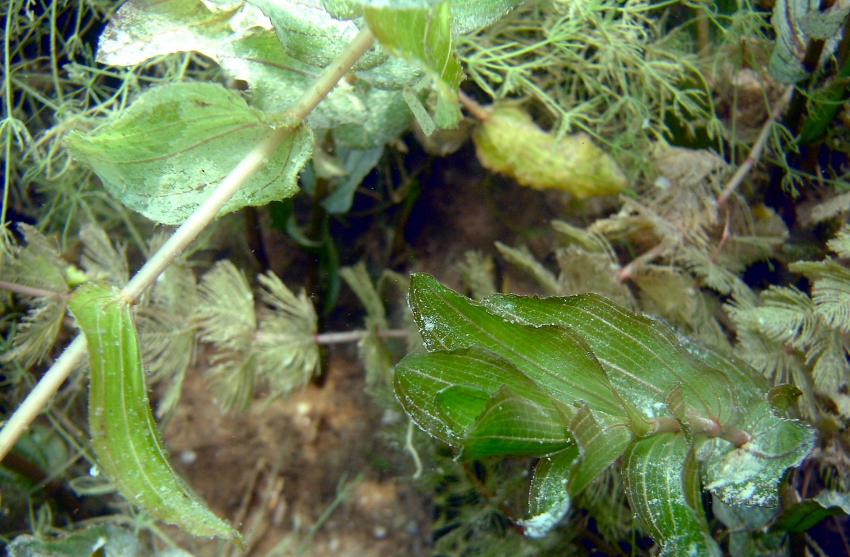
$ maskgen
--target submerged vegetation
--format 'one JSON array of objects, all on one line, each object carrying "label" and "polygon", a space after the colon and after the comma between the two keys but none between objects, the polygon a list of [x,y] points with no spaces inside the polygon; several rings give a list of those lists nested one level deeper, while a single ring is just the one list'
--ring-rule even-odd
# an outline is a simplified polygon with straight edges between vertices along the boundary
[{"label": "submerged vegetation", "polygon": [[361,389],[384,415],[373,434],[398,458],[378,473],[415,488],[433,516],[406,540],[429,555],[781,555],[850,553],[846,518],[850,511],[850,312],[848,146],[849,7],[841,2],[616,1],[132,0],[124,1],[6,0],[2,135],[4,174],[0,276],[2,395],[0,534],[13,556],[181,554],[305,554],[337,508],[346,506],[361,479],[329,478],[333,500],[305,530],[293,512],[285,536],[264,547],[259,523],[272,521],[280,463],[270,464],[269,489],[254,501],[257,476],[218,480],[250,486],[243,500],[210,507],[176,471],[159,429],[179,417],[194,377],[210,388],[223,421],[260,416],[275,402],[327,382],[332,346],[357,342]]}]

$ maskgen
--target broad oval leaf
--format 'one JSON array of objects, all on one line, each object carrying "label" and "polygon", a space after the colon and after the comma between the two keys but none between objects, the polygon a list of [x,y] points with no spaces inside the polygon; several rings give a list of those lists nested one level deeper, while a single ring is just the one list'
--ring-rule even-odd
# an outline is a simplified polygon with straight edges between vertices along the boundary
[{"label": "broad oval leaf", "polygon": [[618,420],[613,420],[609,417],[601,414],[596,414],[586,405],[582,405],[569,424],[569,429],[579,450],[580,457],[573,469],[569,483],[569,491],[573,496],[577,496],[589,485],[591,481],[612,464],[625,452],[632,440],[632,433],[628,425]]},{"label": "broad oval leaf", "polygon": [[706,556],[720,556],[720,549],[709,535],[707,525],[701,511],[695,505],[692,489],[695,478],[695,464],[689,456],[690,447],[684,436],[675,434],[661,434],[637,441],[629,449],[624,458],[624,477],[627,495],[631,506],[653,539],[661,548],[660,555],[673,557]]},{"label": "broad oval leaf", "polygon": [[473,347],[483,348],[508,361],[550,396],[567,406],[580,401],[585,402],[596,411],[619,417],[627,415],[628,411],[611,386],[606,375],[587,343],[571,331],[561,327],[537,327],[513,323],[489,311],[481,305],[443,286],[429,275],[415,274],[411,277],[409,302],[427,350],[450,350]]},{"label": "broad oval leaf", "polygon": [[237,538],[239,533],[209,510],[205,504],[171,468],[161,442],[149,404],[137,335],[128,304],[117,291],[108,287],[88,283],[75,290],[68,305],[87,340],[90,369],[89,414],[90,433],[98,467],[115,485],[122,495],[160,520],[176,525],[193,535]]},{"label": "broad oval leaf", "polygon": [[[125,111],[89,134],[73,133],[68,136],[67,143],[74,157],[90,165],[110,192],[126,206],[155,221],[166,224],[180,224],[206,199],[214,187],[265,137],[275,132],[260,112],[249,107],[238,93],[212,83],[175,83],[150,89],[144,93]],[[234,196],[222,210],[222,215],[250,205],[261,205],[294,195],[298,191],[296,177],[312,153],[312,134],[306,127],[300,126],[293,130],[262,168]]]}]

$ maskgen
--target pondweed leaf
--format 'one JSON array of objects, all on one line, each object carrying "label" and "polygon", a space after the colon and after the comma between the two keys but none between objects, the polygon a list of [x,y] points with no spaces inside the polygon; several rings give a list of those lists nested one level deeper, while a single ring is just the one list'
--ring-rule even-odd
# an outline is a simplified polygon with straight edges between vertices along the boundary
[{"label": "pondweed leaf", "polygon": [[575,446],[571,446],[551,456],[542,458],[537,462],[529,491],[528,518],[520,521],[526,535],[535,538],[543,537],[562,520],[570,508],[571,498],[567,488],[568,480],[579,456],[579,449]]},{"label": "pondweed leaf", "polygon": [[438,94],[438,100],[435,121],[438,126],[444,128],[455,127],[460,120],[457,92],[463,75],[459,60],[454,53],[451,21],[452,11],[448,1],[442,1],[432,6],[420,7],[408,7],[419,3],[413,2],[397,3],[391,7],[374,7],[368,6],[364,7],[364,16],[370,28],[382,45],[395,55],[417,61],[422,67],[435,81]]},{"label": "pondweed leaf", "polygon": [[394,388],[403,406],[421,428],[459,449],[461,458],[522,455],[543,457],[531,486],[530,518],[520,522],[530,536],[544,536],[568,511],[570,498],[579,494],[610,465],[622,462],[630,504],[661,548],[661,556],[719,555],[719,549],[710,536],[702,507],[701,483],[724,501],[736,505],[776,505],[779,484],[787,468],[799,465],[813,448],[813,429],[777,414],[784,410],[778,393],[742,361],[701,346],[657,320],[635,314],[596,294],[552,298],[493,295],[477,303],[449,290],[427,275],[412,275],[409,302],[428,353],[407,356],[396,367]]},{"label": "pondweed leaf", "polygon": [[710,555],[719,557],[721,553],[713,539],[709,536],[699,499],[693,501],[688,494],[689,473],[694,474],[688,463],[689,445],[683,435],[662,434],[638,441],[630,447],[624,458],[624,477],[626,484],[626,492],[631,506],[654,540],[661,548],[660,556]]},{"label": "pondweed leaf", "polygon": [[543,327],[513,323],[477,303],[442,286],[432,276],[416,274],[411,277],[410,302],[416,322],[428,350],[449,350],[477,347],[490,351],[508,361],[551,396],[568,407],[581,400],[595,410],[613,416],[625,417],[627,413],[625,406],[614,391],[604,370],[586,342],[570,330],[562,327]]},{"label": "pondweed leaf", "polygon": [[[274,131],[261,112],[249,107],[238,93],[216,84],[183,82],[164,85],[147,90],[125,111],[88,134],[76,132],[68,136],[67,144],[74,157],[90,165],[110,192],[126,206],[157,222],[168,224],[180,224],[206,199],[213,188],[267,135]],[[260,205],[292,196],[298,191],[296,180],[299,172],[312,153],[312,134],[306,127],[300,126],[291,130],[290,135],[260,170],[234,196],[222,210],[222,215],[250,205]]]},{"label": "pondweed leaf", "polygon": [[479,127],[473,137],[478,158],[486,168],[515,178],[522,185],[537,189],[555,189],[569,192],[580,200],[589,197],[617,194],[628,186],[627,179],[613,158],[594,144],[590,137],[585,134],[559,137],[541,130],[523,110],[516,106],[505,105],[492,108],[489,116]]},{"label": "pondweed leaf", "polygon": [[87,340],[90,367],[89,426],[98,467],[114,484],[123,496],[162,521],[177,525],[193,535],[237,538],[239,533],[209,510],[205,504],[171,468],[161,442],[150,408],[141,361],[138,338],[127,301],[114,288],[88,283],[76,289],[68,305]]}]

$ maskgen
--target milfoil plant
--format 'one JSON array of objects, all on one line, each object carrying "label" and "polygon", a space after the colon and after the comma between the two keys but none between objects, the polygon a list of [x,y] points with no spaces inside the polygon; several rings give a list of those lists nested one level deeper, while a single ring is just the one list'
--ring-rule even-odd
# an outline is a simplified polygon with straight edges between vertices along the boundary
[{"label": "milfoil plant", "polygon": [[409,301],[427,351],[406,356],[395,369],[395,392],[407,412],[424,431],[456,448],[460,459],[469,460],[491,457],[539,457],[530,486],[527,518],[519,522],[527,536],[544,537],[569,511],[571,499],[579,495],[601,473],[615,463],[621,470],[630,506],[661,550],[661,555],[720,555],[720,549],[711,536],[702,503],[703,487],[727,504],[738,506],[777,506],[779,484],[786,470],[799,464],[813,448],[814,431],[807,426],[783,415],[798,394],[791,386],[770,387],[761,376],[742,361],[703,347],[658,320],[631,312],[596,294],[546,298],[494,294],[477,303],[443,286],[429,275],[412,276]]}]

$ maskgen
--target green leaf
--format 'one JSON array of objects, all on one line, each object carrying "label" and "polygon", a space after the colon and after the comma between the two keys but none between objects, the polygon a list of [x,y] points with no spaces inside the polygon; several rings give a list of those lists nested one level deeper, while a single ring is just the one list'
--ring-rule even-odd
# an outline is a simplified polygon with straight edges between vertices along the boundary
[{"label": "green leaf", "polygon": [[370,28],[382,45],[392,53],[407,59],[416,60],[436,82],[438,95],[438,104],[435,119],[438,126],[445,128],[454,127],[461,119],[457,94],[463,74],[460,64],[453,51],[453,43],[451,23],[451,7],[448,1],[442,1],[431,7],[418,7],[423,3],[417,2],[400,4],[396,4],[392,7],[365,7],[364,16]]},{"label": "green leaf", "polygon": [[577,496],[602,472],[617,460],[624,452],[632,441],[632,433],[628,426],[603,415],[595,415],[587,405],[582,405],[569,424],[569,429],[580,451],[580,458],[572,471],[569,483],[569,490],[572,496]]},{"label": "green leaf", "polygon": [[[125,111],[87,135],[78,132],[68,135],[67,142],[73,156],[92,166],[108,190],[126,206],[160,223],[180,224],[206,199],[213,188],[266,136],[274,132],[262,113],[249,107],[238,93],[212,83],[174,83],[147,90]],[[266,163],[224,207],[221,215],[249,205],[261,205],[294,195],[297,191],[296,177],[313,150],[310,130],[301,126],[296,128]]]},{"label": "green leaf", "polygon": [[594,144],[590,137],[583,133],[570,136],[547,132],[539,128],[529,115],[520,108],[512,105],[501,105],[491,109],[488,118],[483,122],[473,136],[479,161],[488,169],[514,178],[522,185],[540,190],[553,189],[569,192],[580,200],[589,197],[617,194],[628,186],[627,179],[614,159]]},{"label": "green leaf", "polygon": [[517,248],[510,247],[496,240],[495,246],[503,258],[509,263],[519,268],[528,274],[532,278],[549,294],[554,295],[561,293],[561,286],[557,278],[553,273],[537,260],[528,248],[524,246]]},{"label": "green leaf", "polygon": [[131,317],[129,305],[115,289],[87,283],[75,291],[70,302],[70,309],[86,337],[90,366],[89,423],[93,446],[99,468],[116,486],[122,495],[159,519],[178,526],[193,535],[235,538],[238,534],[232,527],[212,513],[184,481],[175,474],[168,461],[150,409],[136,331]]},{"label": "green leaf", "polygon": [[548,457],[542,458],[536,465],[529,492],[529,518],[519,521],[524,530],[525,535],[534,538],[542,538],[547,534],[566,516],[571,504],[571,498],[567,487],[567,483],[578,456],[578,448],[573,446]]},{"label": "green leaf", "polygon": [[477,347],[490,351],[509,362],[551,396],[567,406],[579,401],[586,402],[593,410],[621,417],[626,416],[626,409],[613,390],[603,370],[584,340],[569,330],[559,327],[538,327],[512,323],[489,311],[484,307],[440,285],[432,276],[415,273],[411,278],[409,301],[426,348],[430,350],[448,350]]},{"label": "green leaf", "polygon": [[466,433],[461,456],[466,459],[477,459],[492,456],[543,456],[559,451],[572,444],[565,415],[552,400],[547,400],[544,393],[535,400],[517,395],[507,388],[503,386],[487,403],[483,411],[479,414],[473,427]]},{"label": "green leaf", "polygon": [[[354,21],[338,19],[332,16],[325,8],[320,0],[248,0],[248,3],[257,7],[272,21],[279,41],[286,53],[295,59],[314,67],[323,68],[335,61],[348,47],[359,31],[358,24]],[[386,53],[373,49],[362,57],[355,65],[355,69],[371,69],[386,60]]]},{"label": "green leaf", "polygon": [[699,450],[700,460],[705,462],[704,479],[706,487],[726,503],[765,506],[775,506],[778,502],[778,487],[787,468],[798,466],[812,450],[814,442],[814,431],[808,425],[776,416],[767,400],[750,403],[737,427],[749,433],[752,439],[740,448],[720,439],[709,439]]},{"label": "green leaf", "polygon": [[686,477],[693,474],[693,463],[689,464],[689,446],[684,436],[675,434],[661,434],[638,441],[631,446],[624,457],[624,476],[628,498],[631,506],[653,539],[661,547],[660,556],[720,555],[720,550],[709,534],[707,525],[702,515],[702,510],[695,509],[692,490],[688,485],[694,483]]},{"label": "green leaf", "polygon": [[128,529],[111,524],[94,526],[73,532],[58,538],[43,539],[39,537],[28,535],[22,535],[15,538],[7,547],[8,557],[93,557],[97,556],[112,557],[133,557],[145,555],[142,546],[133,532]]},{"label": "green leaf", "polygon": [[785,509],[777,520],[775,529],[793,533],[802,533],[812,528],[827,518],[838,515],[850,516],[850,498],[846,493],[830,490],[823,490],[813,498],[804,500]]},{"label": "green leaf", "polygon": [[754,383],[746,378],[746,370],[722,370],[733,375],[736,381],[734,386],[724,374],[697,358],[699,354],[682,346],[677,337],[665,324],[637,315],[593,293],[563,298],[528,298],[516,296],[494,296],[483,301],[486,307],[517,322],[537,326],[558,325],[574,331],[585,340],[604,369],[612,384],[622,397],[630,402],[649,419],[667,415],[666,396],[677,384],[682,386],[686,404],[700,415],[711,418],[723,424],[732,422],[738,412],[737,400],[760,395]]},{"label": "green leaf", "polygon": [[342,214],[348,212],[351,206],[355,192],[367,175],[375,168],[384,152],[383,145],[369,149],[350,149],[342,147],[338,150],[337,154],[342,161],[347,174],[339,183],[335,185],[332,193],[323,199],[321,203],[325,210],[332,214]]},{"label": "green leaf", "polygon": [[494,23],[509,13],[525,0],[450,0],[452,23],[452,29],[455,35],[460,35],[478,31]]},{"label": "green leaf", "polygon": [[[488,401],[504,387],[512,396],[528,401],[531,418],[540,416],[539,409],[551,408],[551,400],[532,380],[507,361],[477,348],[449,351],[439,351],[423,354],[410,354],[400,361],[395,368],[394,381],[395,391],[402,406],[415,423],[426,432],[455,447],[463,446],[468,432],[479,416],[488,406]],[[478,435],[484,435],[489,417],[481,425]],[[453,406],[465,406],[460,411]],[[565,421],[559,416],[558,423]]]},{"label": "green leaf", "polygon": [[83,246],[83,250],[81,264],[89,277],[95,280],[107,281],[116,286],[125,284],[129,279],[129,272],[126,257],[123,246],[115,247],[106,232],[94,224],[86,224],[80,229],[79,236]]}]

